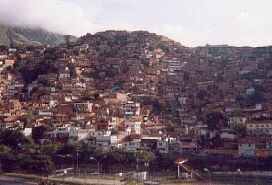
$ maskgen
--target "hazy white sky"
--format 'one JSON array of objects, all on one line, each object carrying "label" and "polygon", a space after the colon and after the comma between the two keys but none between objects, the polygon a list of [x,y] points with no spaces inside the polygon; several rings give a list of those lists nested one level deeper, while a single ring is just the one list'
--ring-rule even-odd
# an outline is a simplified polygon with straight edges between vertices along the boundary
[{"label": "hazy white sky", "polygon": [[36,27],[42,27],[48,30],[80,36],[88,32],[93,33],[109,29],[122,30],[145,30],[168,36],[173,39],[178,41],[187,46],[195,46],[209,44],[226,44],[239,46],[246,45],[255,46],[272,45],[272,0],[0,0],[0,23],[6,23],[17,25],[28,25]]}]

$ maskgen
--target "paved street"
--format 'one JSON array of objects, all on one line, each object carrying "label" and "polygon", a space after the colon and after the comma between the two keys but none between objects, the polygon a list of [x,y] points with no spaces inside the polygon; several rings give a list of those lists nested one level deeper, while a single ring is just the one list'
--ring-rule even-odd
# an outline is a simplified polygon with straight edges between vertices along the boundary
[{"label": "paved street", "polygon": [[37,183],[29,182],[26,181],[22,179],[10,177],[4,176],[0,176],[0,185],[37,185]]},{"label": "paved street", "polygon": [[[209,182],[192,182],[188,183],[184,182],[185,183],[178,183],[180,184],[176,183],[171,183],[173,184],[169,183],[162,183],[162,185],[209,185]],[[234,185],[230,183],[222,183],[212,182],[212,185]]]}]

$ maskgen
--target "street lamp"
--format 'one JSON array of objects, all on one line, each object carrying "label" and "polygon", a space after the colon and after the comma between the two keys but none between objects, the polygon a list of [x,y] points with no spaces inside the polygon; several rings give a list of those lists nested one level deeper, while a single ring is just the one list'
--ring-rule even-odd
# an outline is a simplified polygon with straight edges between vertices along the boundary
[{"label": "street lamp", "polygon": [[98,174],[100,173],[100,163],[102,160],[103,159],[107,157],[108,156],[104,156],[98,160],[96,158],[92,157],[90,157],[90,160],[95,160],[97,162],[97,166]]},{"label": "street lamp", "polygon": [[1,156],[0,159],[0,175],[2,172],[2,165]]},{"label": "street lamp", "polygon": [[189,160],[187,159],[183,159],[185,160],[179,161],[176,162],[178,169],[178,173],[177,176],[179,180],[180,177],[180,166]]},{"label": "street lamp", "polygon": [[211,175],[209,169],[205,168],[204,167],[204,171],[208,173],[209,175],[209,184],[211,185],[212,184]]},{"label": "street lamp", "polygon": [[79,151],[78,149],[76,154],[77,160],[77,174],[79,171],[78,158],[79,156]]},{"label": "street lamp", "polygon": [[232,173],[233,179],[233,185],[235,181],[234,178],[235,174],[240,174],[241,172],[240,168],[239,170],[238,168],[236,171]]}]

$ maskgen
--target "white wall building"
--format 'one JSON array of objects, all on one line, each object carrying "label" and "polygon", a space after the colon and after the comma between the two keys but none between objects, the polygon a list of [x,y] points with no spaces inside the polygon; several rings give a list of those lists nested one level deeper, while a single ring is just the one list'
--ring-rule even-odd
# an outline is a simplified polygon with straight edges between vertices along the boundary
[{"label": "white wall building", "polygon": [[134,133],[135,134],[141,134],[141,121],[125,121],[125,128],[129,129],[128,128],[132,130],[129,132],[132,132],[128,134],[130,134]]},{"label": "white wall building", "polygon": [[141,148],[141,139],[135,139],[131,141],[126,141],[122,143],[122,148],[123,148],[128,151],[135,151]]},{"label": "white wall building", "polygon": [[271,136],[272,134],[272,121],[268,120],[263,120],[259,121],[252,121],[246,124],[246,131],[248,135],[267,135]]}]

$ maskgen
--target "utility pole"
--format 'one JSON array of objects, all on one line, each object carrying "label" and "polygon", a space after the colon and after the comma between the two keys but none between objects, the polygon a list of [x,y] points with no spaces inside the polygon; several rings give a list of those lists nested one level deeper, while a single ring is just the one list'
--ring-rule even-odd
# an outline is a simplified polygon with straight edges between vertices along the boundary
[{"label": "utility pole", "polygon": [[180,176],[180,167],[178,163],[177,168],[178,166],[178,171],[177,174],[178,172],[177,177],[179,180]]},{"label": "utility pole", "polygon": [[212,185],[211,173],[210,173],[209,169],[205,168],[204,167],[204,171],[208,173],[209,177],[209,185]]},{"label": "utility pole", "polygon": [[0,175],[2,172],[2,168],[1,157],[0,158]]},{"label": "utility pole", "polygon": [[85,183],[84,184],[86,185],[86,168],[85,171],[85,176],[84,174]]},{"label": "utility pole", "polygon": [[97,163],[97,171],[99,175],[100,171],[100,162],[104,159],[108,157],[106,156],[104,156],[98,160],[96,158],[92,157],[90,157],[90,160],[95,160]]},{"label": "utility pole", "polygon": [[79,176],[79,167],[78,160],[79,154],[79,150],[77,148],[76,153],[76,164],[77,162],[76,167],[76,172]]}]

